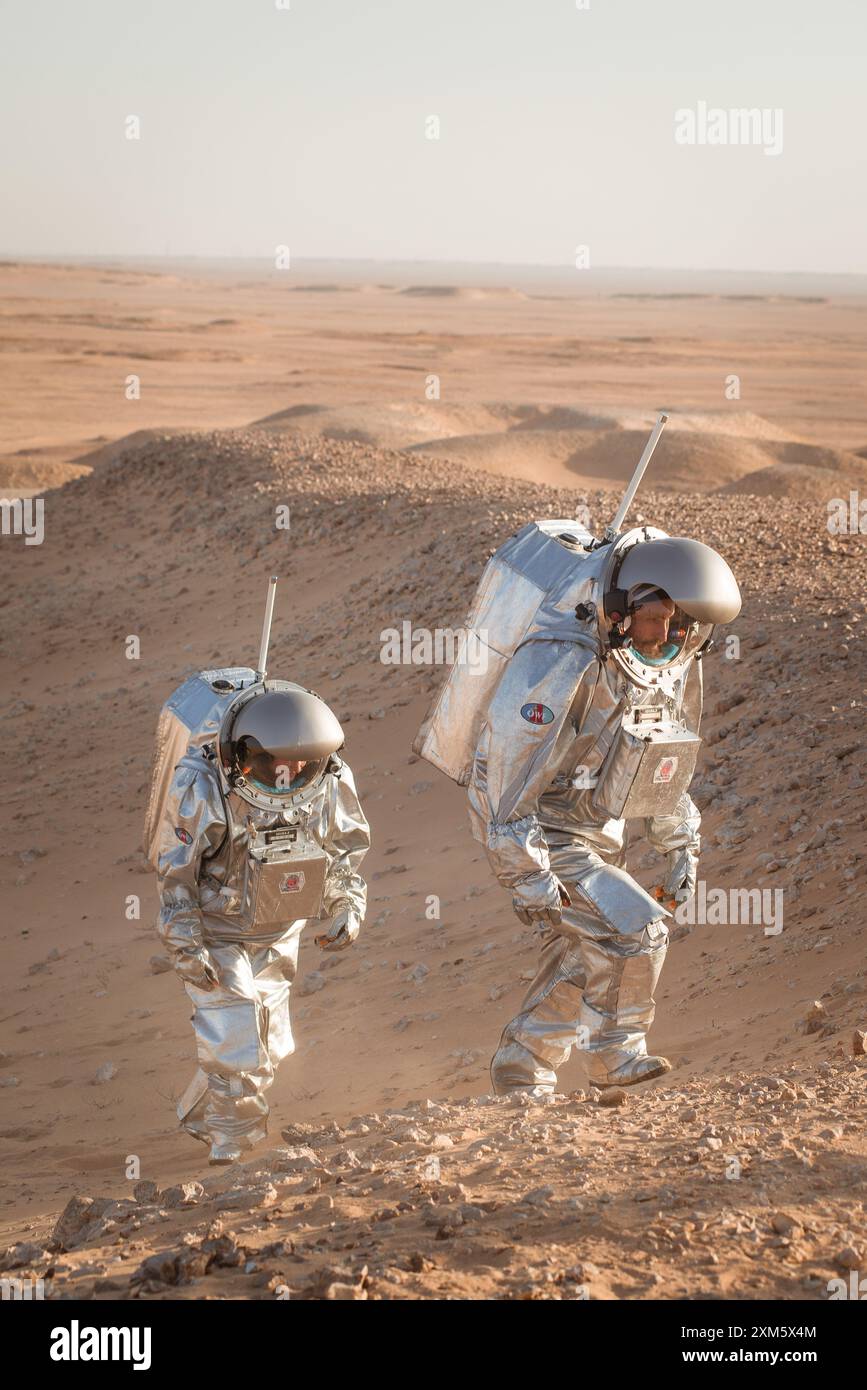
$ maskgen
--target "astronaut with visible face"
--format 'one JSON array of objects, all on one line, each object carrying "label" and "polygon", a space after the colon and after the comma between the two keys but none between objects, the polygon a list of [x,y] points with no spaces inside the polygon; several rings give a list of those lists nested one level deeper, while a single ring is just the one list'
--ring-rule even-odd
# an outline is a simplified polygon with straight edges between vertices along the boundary
[{"label": "astronaut with visible face", "polygon": [[[648,1051],[646,1037],[654,1015],[654,992],[668,947],[668,913],[695,891],[701,817],[687,790],[697,755],[702,698],[700,658],[715,623],[732,621],[741,607],[737,584],[725,560],[707,545],[642,527],[607,544],[581,546],[575,570],[589,601],[577,604],[573,618],[552,607],[550,621],[542,614],[508,660],[485,710],[467,784],[471,825],[521,922],[538,925],[542,945],[540,965],[517,1014],[505,1028],[490,1070],[495,1091],[555,1089],[557,1074],[575,1046],[585,1051],[590,1079],[597,1086],[636,1084],[668,1072],[669,1060]],[[666,858],[664,880],[651,895],[624,869],[626,824],[638,821],[647,841]],[[505,565],[497,603],[508,610],[511,579]]]},{"label": "astronaut with visible face", "polygon": [[[178,1116],[188,1133],[210,1145],[210,1162],[228,1164],[265,1135],[268,1110],[266,1095],[280,1060],[294,1050],[289,1011],[290,986],[295,976],[301,932],[309,919],[331,918],[331,926],[316,942],[328,951],[345,949],[356,939],[365,914],[366,886],[358,870],[371,841],[349,766],[337,755],[344,742],[341,726],[328,706],[311,692],[285,681],[270,680],[250,686],[231,700],[213,743],[189,748],[174,770],[160,820],[156,861],[160,895],[159,932],[192,1003],[199,1067],[178,1106]],[[215,680],[209,698],[213,699],[225,681]]]}]

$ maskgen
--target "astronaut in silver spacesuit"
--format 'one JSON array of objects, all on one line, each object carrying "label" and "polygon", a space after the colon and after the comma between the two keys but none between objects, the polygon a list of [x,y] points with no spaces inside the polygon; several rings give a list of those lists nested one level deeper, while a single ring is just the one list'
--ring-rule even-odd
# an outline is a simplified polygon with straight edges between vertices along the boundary
[{"label": "astronaut in silver spacesuit", "polygon": [[[716,622],[730,621],[741,608],[736,581],[722,557],[702,543],[644,529],[605,547],[584,546],[589,602],[578,605],[575,615],[529,634],[508,659],[482,723],[468,784],[470,823],[521,922],[537,924],[542,940],[540,965],[517,1014],[506,1027],[490,1067],[494,1089],[551,1092],[574,1045],[585,1051],[590,1081],[597,1086],[636,1084],[670,1071],[668,1059],[648,1053],[646,1036],[654,1016],[654,991],[667,952],[669,911],[694,893],[700,842],[700,815],[687,790],[696,758],[702,698],[700,658]],[[624,870],[626,822],[639,823],[648,842],[665,858],[664,881],[649,894]]]},{"label": "astronaut in silver spacesuit", "polygon": [[266,1135],[267,1095],[279,1061],[294,1050],[289,1011],[290,988],[296,972],[300,935],[308,919],[331,918],[330,928],[315,940],[325,951],[343,950],[357,938],[365,911],[367,889],[358,869],[370,843],[369,828],[361,808],[350,768],[337,754],[344,736],[334,713],[314,694],[288,682],[271,681],[253,686],[233,701],[213,743],[190,748],[174,769],[159,830],[157,867],[161,905],[157,928],[191,1000],[199,1066],[178,1107],[179,1120],[189,1133],[209,1144],[211,1163],[230,1163]]}]

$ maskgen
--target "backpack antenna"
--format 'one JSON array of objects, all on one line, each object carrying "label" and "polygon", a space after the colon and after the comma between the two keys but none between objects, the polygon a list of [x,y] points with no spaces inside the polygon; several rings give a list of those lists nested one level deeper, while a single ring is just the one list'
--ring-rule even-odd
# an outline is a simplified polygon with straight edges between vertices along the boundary
[{"label": "backpack antenna", "polygon": [[602,544],[615,540],[619,534],[623,522],[651,458],[663,429],[669,418],[667,413],[662,412],[659,415],[629,484],[624,494],[613,521],[605,528]]},{"label": "backpack antenna", "polygon": [[269,580],[268,588],[266,594],[266,606],[256,675],[258,683],[264,683],[267,675],[267,665],[273,612],[276,593],[277,577],[272,575]]}]

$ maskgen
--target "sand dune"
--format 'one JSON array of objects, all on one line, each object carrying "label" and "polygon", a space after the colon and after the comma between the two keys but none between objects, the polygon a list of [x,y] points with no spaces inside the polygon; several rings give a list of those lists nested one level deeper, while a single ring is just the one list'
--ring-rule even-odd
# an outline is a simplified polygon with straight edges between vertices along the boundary
[{"label": "sand dune", "polygon": [[[672,412],[666,442],[685,431],[702,441],[695,466],[671,454],[670,483],[693,487],[702,468],[721,469],[716,486],[736,482],[740,473],[773,467],[780,455],[753,456],[754,442],[801,443],[846,454],[866,447],[867,409],[858,366],[867,344],[867,300],[857,279],[810,277],[802,295],[784,293],[792,278],[626,272],[587,277],[551,270],[304,263],[288,272],[250,263],[39,264],[20,261],[0,265],[0,358],[6,390],[0,479],[32,479],[57,483],[53,464],[76,463],[101,440],[115,440],[143,429],[237,428],[253,421],[295,430],[291,410],[321,402],[338,414],[304,422],[311,432],[402,448],[462,437],[462,463],[565,484],[576,474],[581,439],[555,438],[557,431],[600,432],[595,453],[583,459],[584,477],[621,477],[621,432],[644,429],[660,407]],[[551,455],[532,440],[524,463],[509,439],[494,445],[475,437],[550,431]],[[748,440],[744,464],[730,457],[719,436]],[[725,380],[735,371],[742,381],[742,401],[725,401]],[[125,389],[129,375],[139,376],[140,393],[130,400]],[[428,401],[431,376],[439,378],[439,400]]]},{"label": "sand dune", "polygon": [[265,429],[276,434],[354,440],[386,448],[407,448],[425,441],[447,439],[454,435],[463,435],[471,429],[495,428],[498,418],[495,410],[485,406],[454,406],[442,409],[438,402],[398,402],[337,406],[303,404],[294,406],[255,422],[252,427]]},{"label": "sand dune", "polygon": [[[435,401],[428,404],[297,405],[255,422],[256,426],[281,434],[316,435],[326,439],[345,439],[452,460],[463,466],[558,486],[624,483],[630,478],[644,445],[654,416],[614,410],[588,411],[564,405],[510,405],[448,406]],[[652,465],[653,486],[691,492],[736,491],[778,496],[794,495],[826,498],[845,488],[863,486],[866,474],[859,456],[792,438],[778,425],[751,412],[732,414],[673,411]]]}]

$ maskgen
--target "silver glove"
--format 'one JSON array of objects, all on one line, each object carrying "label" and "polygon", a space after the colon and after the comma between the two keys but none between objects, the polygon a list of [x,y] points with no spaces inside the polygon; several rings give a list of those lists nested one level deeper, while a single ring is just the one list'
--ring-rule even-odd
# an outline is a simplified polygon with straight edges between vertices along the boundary
[{"label": "silver glove", "polygon": [[534,875],[520,881],[513,886],[512,906],[519,920],[527,926],[535,920],[554,926],[560,925],[562,918],[562,907],[570,905],[571,901],[566,890],[553,873]]},{"label": "silver glove", "polygon": [[173,960],[174,969],[184,982],[207,991],[213,989],[219,982],[218,973],[209,956],[207,950],[201,949],[181,951],[176,954]]},{"label": "silver glove", "polygon": [[345,949],[357,939],[361,928],[361,921],[357,913],[352,908],[344,908],[335,915],[327,932],[316,938],[316,944],[325,951],[337,951]]}]

